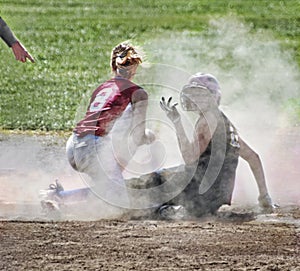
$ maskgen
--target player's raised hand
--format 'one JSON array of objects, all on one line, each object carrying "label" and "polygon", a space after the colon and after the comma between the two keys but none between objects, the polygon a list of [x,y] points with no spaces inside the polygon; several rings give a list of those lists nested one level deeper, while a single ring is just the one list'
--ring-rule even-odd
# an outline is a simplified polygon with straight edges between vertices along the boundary
[{"label": "player's raised hand", "polygon": [[162,97],[160,102],[160,106],[164,112],[165,112],[168,118],[174,123],[178,122],[180,119],[180,115],[176,107],[179,104],[177,103],[173,103],[175,104],[171,105],[172,97],[169,98],[167,102],[164,97]]}]

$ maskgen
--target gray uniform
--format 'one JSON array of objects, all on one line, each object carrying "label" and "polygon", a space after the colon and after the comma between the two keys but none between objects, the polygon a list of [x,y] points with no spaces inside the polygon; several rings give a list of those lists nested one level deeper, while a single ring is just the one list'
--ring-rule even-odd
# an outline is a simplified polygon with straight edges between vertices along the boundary
[{"label": "gray uniform", "polygon": [[[224,204],[230,205],[235,181],[235,176],[239,155],[239,149],[238,136],[236,130],[225,115],[221,111],[221,118],[220,118],[215,132],[207,148],[199,158],[197,165],[190,168],[186,166],[184,170],[177,171],[176,168],[166,169],[145,175],[146,185],[142,184],[134,179],[127,182],[129,187],[146,189],[154,187],[159,187],[167,182],[173,182],[174,186],[168,186],[164,193],[169,193],[184,182],[180,181],[188,178],[188,183],[179,194],[169,201],[161,205],[181,205],[187,210],[189,215],[196,217],[200,217],[209,214],[213,214]],[[209,165],[212,154],[212,142],[214,142],[217,151],[214,155],[221,156],[214,158],[222,162],[221,167],[217,169],[217,175],[210,188],[204,194],[199,194],[199,189]],[[225,142],[225,153],[221,152],[222,147]],[[140,184],[140,187],[135,184]],[[189,171],[193,174],[192,176]]]},{"label": "gray uniform", "polygon": [[[224,204],[230,205],[235,182],[235,176],[239,155],[239,149],[238,136],[235,130],[226,116],[222,114],[222,119],[219,120],[219,123],[224,122],[226,131],[226,135],[224,135],[222,128],[218,125],[210,143],[204,153],[200,156],[194,176],[184,190],[175,198],[169,204],[178,204],[182,205],[187,209],[189,213],[197,217],[200,217],[206,214],[213,214]],[[210,188],[204,194],[199,194],[199,188],[209,164],[212,153],[212,140],[216,145],[216,149],[222,149],[217,146],[223,144],[224,140],[226,141],[226,147],[224,160],[215,180]],[[216,151],[216,155],[224,155],[221,153]]]}]

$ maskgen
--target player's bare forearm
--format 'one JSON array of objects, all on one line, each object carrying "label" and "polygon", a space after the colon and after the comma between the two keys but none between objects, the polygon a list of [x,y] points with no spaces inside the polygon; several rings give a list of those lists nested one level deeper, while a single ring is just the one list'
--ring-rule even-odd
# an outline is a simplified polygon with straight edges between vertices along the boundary
[{"label": "player's bare forearm", "polygon": [[133,117],[131,131],[133,137],[134,143],[138,146],[144,144],[146,123],[145,123],[148,104],[148,97],[147,93],[143,90],[139,90],[135,91],[132,98],[133,100]]},{"label": "player's bare forearm", "polygon": [[239,137],[240,149],[240,156],[247,161],[256,180],[256,181],[259,191],[260,196],[265,196],[268,192],[265,177],[262,163],[260,158],[258,154],[253,150],[240,138]]},{"label": "player's bare forearm", "polygon": [[240,156],[247,161],[252,171],[256,181],[258,188],[259,192],[259,196],[258,199],[260,207],[267,210],[273,210],[273,208],[277,205],[273,205],[271,197],[269,195],[266,183],[263,167],[261,160],[258,154],[254,151],[240,138],[239,140],[240,146]]},{"label": "player's bare forearm", "polygon": [[195,140],[191,142],[188,138],[185,132],[184,128],[180,119],[178,121],[174,123],[174,125],[176,129],[176,133],[178,142],[182,157],[184,160],[187,165],[194,163],[199,157],[199,152],[197,151],[199,148]]}]

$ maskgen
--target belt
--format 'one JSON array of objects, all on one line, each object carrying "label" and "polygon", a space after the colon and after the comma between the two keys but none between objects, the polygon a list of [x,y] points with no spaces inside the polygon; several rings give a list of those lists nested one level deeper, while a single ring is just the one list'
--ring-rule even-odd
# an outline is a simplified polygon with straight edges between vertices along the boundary
[{"label": "belt", "polygon": [[75,133],[74,134],[75,136],[80,139],[93,139],[97,140],[102,136],[98,136],[93,134],[87,134],[83,136],[82,137]]}]

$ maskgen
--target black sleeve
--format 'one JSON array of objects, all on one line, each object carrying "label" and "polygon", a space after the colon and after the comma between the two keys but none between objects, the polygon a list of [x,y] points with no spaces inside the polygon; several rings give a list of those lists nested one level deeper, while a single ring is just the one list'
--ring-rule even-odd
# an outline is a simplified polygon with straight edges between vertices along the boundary
[{"label": "black sleeve", "polygon": [[0,17],[0,36],[9,47],[11,47],[16,41],[17,43],[17,39],[4,20]]}]

